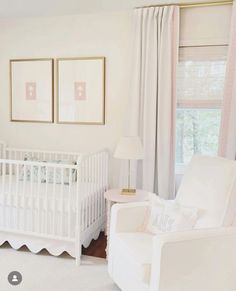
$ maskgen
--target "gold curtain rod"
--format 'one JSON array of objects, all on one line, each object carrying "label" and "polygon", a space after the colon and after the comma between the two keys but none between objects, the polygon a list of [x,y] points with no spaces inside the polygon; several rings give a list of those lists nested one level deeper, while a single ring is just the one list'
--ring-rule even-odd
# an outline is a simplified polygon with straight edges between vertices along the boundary
[{"label": "gold curtain rod", "polygon": [[202,7],[217,6],[228,5],[233,4],[233,0],[228,0],[230,1],[226,1],[208,2],[196,2],[183,4],[179,3],[180,4],[176,3],[163,5],[152,5],[140,7],[136,7],[135,9],[145,8],[158,7],[168,6],[175,5],[179,6],[182,10],[182,8],[187,8]]}]

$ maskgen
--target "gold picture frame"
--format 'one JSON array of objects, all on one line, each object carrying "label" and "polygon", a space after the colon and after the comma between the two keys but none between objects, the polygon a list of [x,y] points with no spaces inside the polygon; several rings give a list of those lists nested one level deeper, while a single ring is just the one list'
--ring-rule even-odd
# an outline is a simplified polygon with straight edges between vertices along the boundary
[{"label": "gold picture frame", "polygon": [[[102,55],[97,57],[82,57],[60,58],[56,58],[56,91],[57,89],[56,108],[57,115],[56,119],[57,123],[62,124],[98,125],[105,125],[105,106],[106,84],[105,78],[106,72],[106,58]],[[89,111],[89,103],[92,104],[92,109],[94,114],[91,120],[86,115],[86,110]],[[78,98],[73,97],[75,94],[76,83],[81,90],[81,94]],[[70,104],[68,105],[71,115],[67,112],[67,108],[63,108],[63,103],[67,103],[67,98],[70,99]],[[88,99],[94,98],[94,102],[99,103],[100,106],[94,106],[93,101],[88,102],[86,94],[86,89],[88,92]],[[82,78],[83,82],[81,82],[80,77],[78,83],[75,75],[85,77],[86,81]],[[98,92],[91,90],[91,87],[97,87]],[[83,75],[83,71],[82,67],[84,67],[87,73]],[[89,72],[89,66],[94,69]],[[80,117],[78,111],[82,115],[85,117]],[[92,116],[92,111],[87,114]],[[77,115],[76,118],[70,116],[72,115]],[[97,113],[93,110],[97,107]],[[100,116],[97,119],[94,115]],[[87,101],[87,107],[85,107],[86,101]],[[64,86],[60,84],[64,82]],[[95,92],[94,96],[91,92]],[[70,74],[71,79],[68,78]],[[86,60],[87,62],[87,69],[86,66]],[[94,82],[92,81],[94,77]],[[79,106],[80,103],[81,109]],[[84,106],[85,110],[82,107]]]},{"label": "gold picture frame", "polygon": [[[10,85],[10,122],[16,122],[49,123],[54,123],[54,58],[30,58],[28,59],[12,59],[9,61]],[[35,112],[40,112],[36,118],[32,117]],[[41,63],[43,70],[41,71],[39,61]],[[37,91],[40,91],[40,96],[37,96]],[[33,69],[34,63],[38,65]],[[39,71],[42,73],[42,76],[39,75]],[[42,92],[45,93],[45,89],[47,94],[41,94]],[[24,102],[29,104],[24,106]],[[33,95],[32,89],[35,93]],[[24,81],[28,79],[28,82]],[[30,94],[27,94],[29,90]],[[47,102],[49,104],[43,104]],[[45,100],[45,95],[47,99]],[[38,98],[41,98],[39,101]],[[34,112],[26,112],[30,111]]]}]

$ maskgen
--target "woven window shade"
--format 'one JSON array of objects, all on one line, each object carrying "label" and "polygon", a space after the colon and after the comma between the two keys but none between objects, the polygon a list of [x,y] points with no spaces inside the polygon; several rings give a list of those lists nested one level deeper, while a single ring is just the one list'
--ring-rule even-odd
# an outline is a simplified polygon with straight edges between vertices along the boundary
[{"label": "woven window shade", "polygon": [[224,89],[224,84],[226,64],[227,47],[208,47],[196,48],[193,47],[189,48],[180,48],[180,61],[178,66],[177,81],[177,99],[179,107],[208,107],[220,107],[222,102]]}]

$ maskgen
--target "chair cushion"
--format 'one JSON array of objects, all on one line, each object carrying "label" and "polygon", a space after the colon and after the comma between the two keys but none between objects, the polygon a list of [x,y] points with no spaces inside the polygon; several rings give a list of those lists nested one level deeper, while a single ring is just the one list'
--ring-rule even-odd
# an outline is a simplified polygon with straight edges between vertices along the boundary
[{"label": "chair cushion", "polygon": [[136,272],[138,277],[143,279],[144,283],[149,283],[150,277],[151,266],[152,252],[152,247],[153,235],[149,233],[135,232],[133,233],[117,233],[115,238],[116,246],[117,251],[121,254],[123,258],[124,258],[131,263],[133,272]]},{"label": "chair cushion", "polygon": [[184,206],[198,208],[199,212],[199,217],[195,227],[202,228],[228,226],[232,224],[234,216],[236,212],[236,162],[234,161],[221,158],[201,156],[194,156],[186,170],[176,198],[178,203]]}]

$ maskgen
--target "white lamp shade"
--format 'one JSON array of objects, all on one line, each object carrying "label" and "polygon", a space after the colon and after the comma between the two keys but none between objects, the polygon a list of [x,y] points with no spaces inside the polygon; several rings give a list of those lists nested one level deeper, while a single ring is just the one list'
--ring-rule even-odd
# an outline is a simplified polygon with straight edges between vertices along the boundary
[{"label": "white lamp shade", "polygon": [[114,157],[119,159],[138,160],[143,159],[144,155],[143,148],[140,138],[137,136],[129,136],[125,137],[122,137],[119,142],[114,153]]}]

